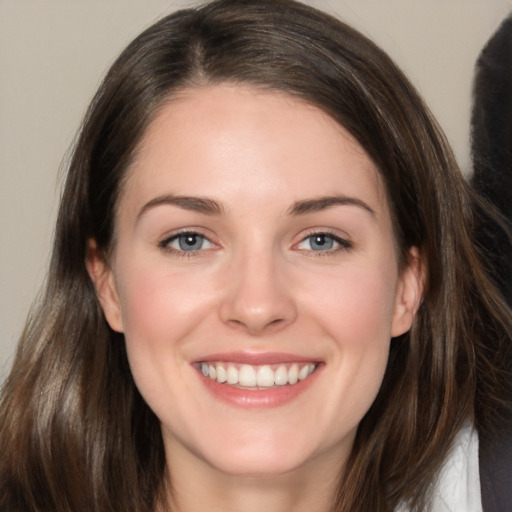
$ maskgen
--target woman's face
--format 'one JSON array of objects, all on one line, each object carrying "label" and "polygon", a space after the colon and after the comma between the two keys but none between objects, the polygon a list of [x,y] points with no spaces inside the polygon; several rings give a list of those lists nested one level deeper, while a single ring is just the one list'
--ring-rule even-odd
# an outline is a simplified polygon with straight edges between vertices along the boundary
[{"label": "woman's face", "polygon": [[391,338],[408,330],[421,292],[417,261],[399,272],[386,191],[374,164],[349,134],[321,110],[286,95],[236,86],[223,85],[188,90],[163,106],[146,133],[123,186],[116,218],[117,239],[110,266],[104,266],[91,245],[89,270],[96,283],[111,328],[124,333],[132,374],[142,395],[161,422],[166,453],[172,467],[182,464],[203,464],[231,474],[275,474],[323,463],[342,464],[351,448],[357,426],[379,390],[387,362]]}]

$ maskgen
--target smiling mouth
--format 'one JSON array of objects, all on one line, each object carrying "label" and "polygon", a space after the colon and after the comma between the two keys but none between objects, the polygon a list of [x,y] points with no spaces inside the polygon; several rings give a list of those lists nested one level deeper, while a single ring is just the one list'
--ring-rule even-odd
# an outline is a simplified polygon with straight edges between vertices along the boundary
[{"label": "smiling mouth", "polygon": [[306,379],[314,372],[317,367],[317,363],[312,362],[308,363],[298,363],[267,365],[255,365],[218,362],[203,362],[198,364],[198,368],[204,376],[218,383],[238,388],[253,389],[268,389],[286,386],[292,386]]}]

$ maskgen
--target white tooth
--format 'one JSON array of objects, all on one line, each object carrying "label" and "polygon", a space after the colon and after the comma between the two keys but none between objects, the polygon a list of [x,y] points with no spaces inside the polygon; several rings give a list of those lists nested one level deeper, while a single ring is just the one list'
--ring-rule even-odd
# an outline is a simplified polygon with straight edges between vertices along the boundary
[{"label": "white tooth", "polygon": [[226,382],[227,380],[227,374],[226,370],[223,365],[219,364],[216,368],[216,378],[217,382],[222,383]]},{"label": "white tooth", "polygon": [[257,385],[263,387],[269,387],[274,385],[275,376],[273,371],[270,366],[264,365],[258,369],[256,378],[257,380]]},{"label": "white tooth", "polygon": [[251,387],[256,386],[256,373],[253,367],[249,365],[242,365],[239,371],[239,382],[242,386]]},{"label": "white tooth", "polygon": [[298,374],[298,378],[299,380],[303,380],[309,376],[309,365],[305,365],[307,366],[302,367],[299,372]]},{"label": "white tooth", "polygon": [[209,365],[209,377],[213,380],[217,379],[216,378],[216,370],[214,366],[213,365]]},{"label": "white tooth", "polygon": [[239,373],[235,366],[234,366],[230,364],[228,366],[226,374],[227,374],[227,383],[230,384],[237,384],[239,381]]},{"label": "white tooth", "polygon": [[284,365],[280,365],[275,372],[275,376],[274,381],[276,385],[286,385],[288,382],[288,373],[286,368]]},{"label": "white tooth", "polygon": [[202,372],[204,376],[208,377],[209,375],[209,367],[207,363],[202,363],[201,366],[201,372]]},{"label": "white tooth", "polygon": [[312,374],[316,367],[317,366],[313,363],[310,363],[309,366],[309,375]]},{"label": "white tooth", "polygon": [[298,377],[299,373],[298,366],[297,364],[293,364],[290,369],[288,373],[288,380],[289,384],[294,384],[298,381]]}]

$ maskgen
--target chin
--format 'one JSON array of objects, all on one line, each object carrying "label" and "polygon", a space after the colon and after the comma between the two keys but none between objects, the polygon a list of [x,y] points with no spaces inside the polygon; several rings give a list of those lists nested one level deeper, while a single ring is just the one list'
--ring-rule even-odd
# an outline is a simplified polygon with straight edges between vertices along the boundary
[{"label": "chin", "polygon": [[236,454],[230,454],[230,456],[220,460],[217,459],[209,461],[211,465],[221,472],[231,476],[250,477],[266,477],[283,475],[291,473],[305,464],[307,458],[288,457],[281,454],[271,454],[264,456],[261,453],[252,455],[245,454],[236,458]]},{"label": "chin", "polygon": [[[214,451],[207,449],[201,454],[209,464],[225,474],[243,476],[275,476],[289,473],[302,467],[315,458],[316,454],[313,447],[307,447],[303,440],[296,439],[291,435],[273,437],[255,432],[246,439],[235,439],[231,436],[232,441],[227,447],[225,443],[216,445],[221,448]],[[228,433],[226,439],[230,438]]]}]

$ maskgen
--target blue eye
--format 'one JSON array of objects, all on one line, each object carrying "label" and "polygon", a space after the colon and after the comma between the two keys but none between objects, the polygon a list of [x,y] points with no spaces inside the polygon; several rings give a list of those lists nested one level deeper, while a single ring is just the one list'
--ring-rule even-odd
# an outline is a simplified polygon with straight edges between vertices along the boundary
[{"label": "blue eye", "polygon": [[327,235],[323,234],[319,234],[315,235],[309,237],[309,242],[312,250],[319,250],[317,251],[325,250],[329,250],[333,248],[336,241],[331,237]]},{"label": "blue eye", "polygon": [[193,252],[212,248],[213,244],[205,237],[197,233],[182,233],[175,235],[161,243],[162,247],[176,250],[182,252]]},{"label": "blue eye", "polygon": [[331,251],[334,252],[340,249],[347,249],[351,247],[351,244],[347,241],[325,233],[315,233],[302,240],[297,246],[298,249],[319,252],[327,252]]}]

